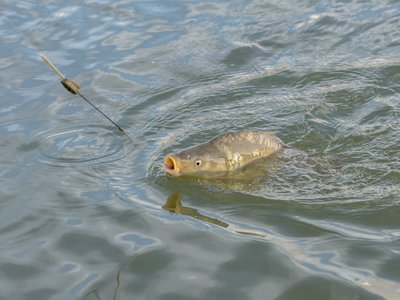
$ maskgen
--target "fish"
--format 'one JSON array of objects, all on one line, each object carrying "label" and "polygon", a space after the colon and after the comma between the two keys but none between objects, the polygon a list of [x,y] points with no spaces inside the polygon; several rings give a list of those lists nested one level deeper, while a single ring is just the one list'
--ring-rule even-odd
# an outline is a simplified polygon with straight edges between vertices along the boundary
[{"label": "fish", "polygon": [[163,162],[165,172],[170,175],[175,176],[216,177],[218,177],[244,168],[254,162],[264,158],[268,157],[284,148],[284,143],[273,133],[269,131],[253,130],[243,130],[245,131],[228,132],[215,137],[207,142],[186,149],[177,153],[172,153],[165,156]]}]

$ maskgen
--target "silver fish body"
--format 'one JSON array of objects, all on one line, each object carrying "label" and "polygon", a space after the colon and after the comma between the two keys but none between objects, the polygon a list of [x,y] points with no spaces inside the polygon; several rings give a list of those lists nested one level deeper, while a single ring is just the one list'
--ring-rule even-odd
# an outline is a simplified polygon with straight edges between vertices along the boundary
[{"label": "silver fish body", "polygon": [[164,159],[164,168],[167,173],[174,176],[188,175],[189,176],[209,176],[223,174],[241,169],[255,161],[269,156],[281,150],[284,146],[283,142],[271,132],[267,131],[238,131],[236,132],[230,132],[217,136],[209,141],[187,149],[177,153],[167,155]]}]

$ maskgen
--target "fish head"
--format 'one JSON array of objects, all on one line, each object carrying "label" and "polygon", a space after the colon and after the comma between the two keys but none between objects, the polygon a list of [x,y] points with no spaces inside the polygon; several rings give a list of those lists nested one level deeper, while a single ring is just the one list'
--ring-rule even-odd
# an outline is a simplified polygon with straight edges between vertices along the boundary
[{"label": "fish head", "polygon": [[208,177],[215,174],[220,173],[227,172],[227,168],[226,159],[220,156],[215,153],[203,153],[203,151],[198,151],[198,149],[190,149],[178,153],[170,154],[166,155],[163,162],[164,164],[164,169],[169,175],[176,176],[189,176]]}]

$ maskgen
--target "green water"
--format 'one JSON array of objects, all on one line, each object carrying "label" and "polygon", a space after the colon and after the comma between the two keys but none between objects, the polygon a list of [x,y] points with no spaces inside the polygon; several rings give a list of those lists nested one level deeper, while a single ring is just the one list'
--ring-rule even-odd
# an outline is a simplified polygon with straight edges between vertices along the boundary
[{"label": "green water", "polygon": [[[0,1],[2,11],[0,18],[0,125],[0,299],[9,299],[400,299],[400,58],[400,3],[396,1],[177,1],[51,1]],[[261,175],[211,180],[166,178],[161,167],[163,156],[207,140],[225,131],[260,129],[274,131],[288,146],[282,153],[264,164]],[[64,74],[80,83],[84,94],[127,131],[127,135],[122,134],[81,99],[64,90],[55,74],[39,59],[39,54],[48,55]]]}]

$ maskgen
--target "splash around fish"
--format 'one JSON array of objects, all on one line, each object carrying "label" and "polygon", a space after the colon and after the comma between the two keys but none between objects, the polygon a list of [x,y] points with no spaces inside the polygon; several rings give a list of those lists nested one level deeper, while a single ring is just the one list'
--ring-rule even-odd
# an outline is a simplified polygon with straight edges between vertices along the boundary
[{"label": "splash around fish", "polygon": [[223,176],[229,173],[242,169],[254,162],[272,155],[283,149],[284,143],[273,133],[269,131],[253,131],[248,130],[244,131],[229,132],[215,137],[207,142],[198,145],[184,150],[180,152],[166,155],[163,161],[165,172],[172,176],[216,177]]}]

